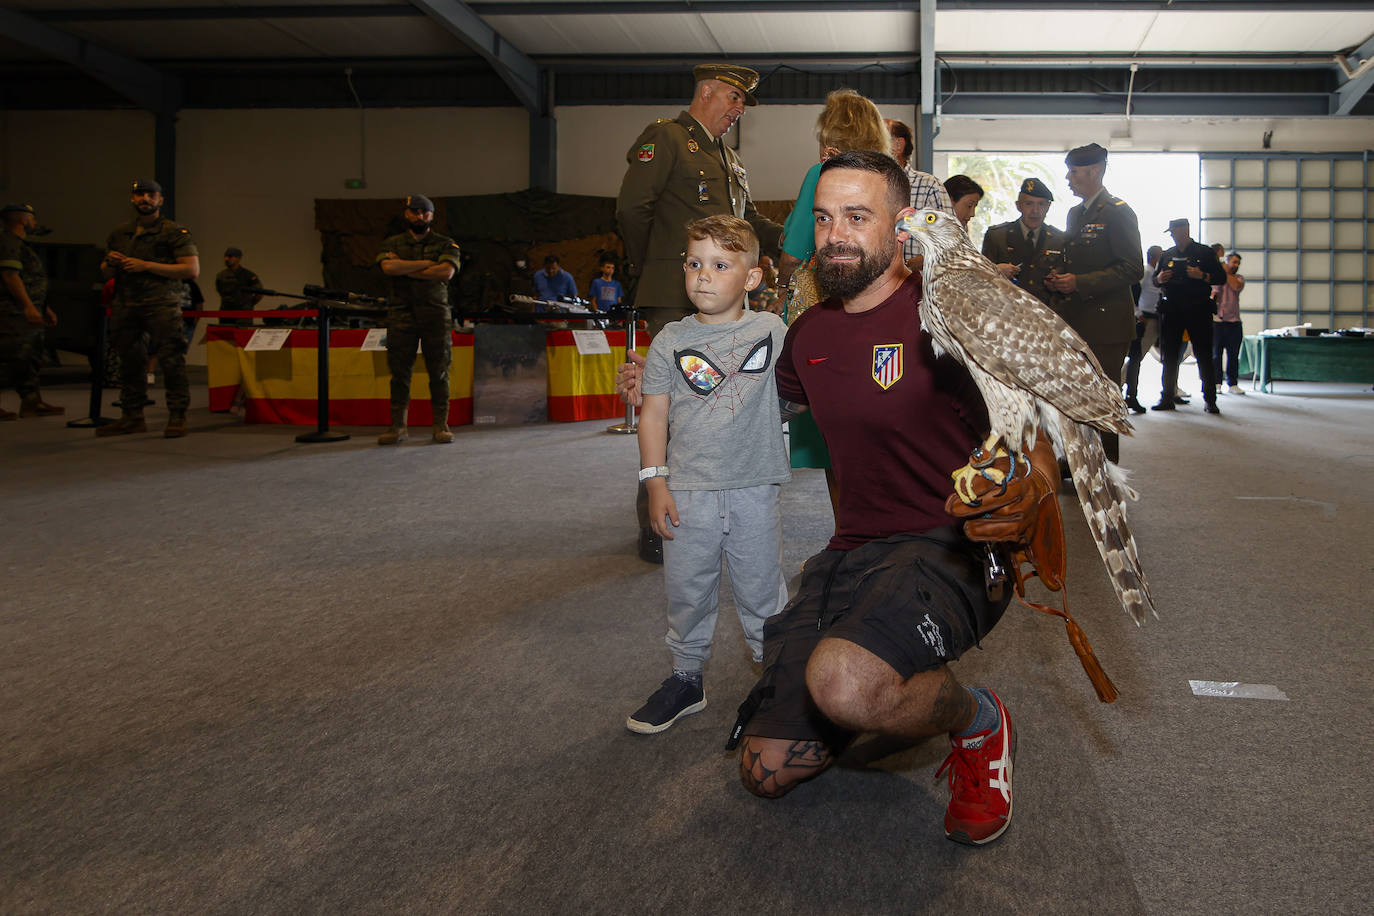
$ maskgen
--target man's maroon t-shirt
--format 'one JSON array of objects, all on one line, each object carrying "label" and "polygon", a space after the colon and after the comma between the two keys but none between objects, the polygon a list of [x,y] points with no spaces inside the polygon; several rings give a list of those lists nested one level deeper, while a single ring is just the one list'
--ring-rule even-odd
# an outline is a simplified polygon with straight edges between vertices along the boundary
[{"label": "man's maroon t-shirt", "polygon": [[942,508],[953,487],[950,473],[967,463],[970,451],[985,438],[989,424],[982,399],[968,372],[948,355],[936,359],[929,335],[922,333],[918,310],[920,279],[914,274],[889,298],[871,311],[849,314],[836,299],[809,308],[791,325],[775,374],[780,397],[809,405],[828,447],[839,491],[837,529],[829,547],[849,550],[868,541],[902,533],[922,533],[955,521]]}]

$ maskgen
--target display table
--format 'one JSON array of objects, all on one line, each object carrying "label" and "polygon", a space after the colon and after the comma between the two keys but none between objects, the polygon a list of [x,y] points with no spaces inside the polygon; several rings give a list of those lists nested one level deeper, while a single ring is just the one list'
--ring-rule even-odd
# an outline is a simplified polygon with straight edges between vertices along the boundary
[{"label": "display table", "polygon": [[[281,350],[244,350],[256,329],[211,325],[206,333],[210,411],[229,411],[240,389],[244,395],[247,422],[316,425],[318,418],[318,331],[311,329],[294,329]],[[386,426],[390,424],[390,376],[385,351],[361,351],[367,329],[343,329],[329,332],[329,423],[356,426]],[[450,374],[449,426],[472,423],[473,363],[473,334],[454,331]],[[408,425],[430,427],[434,418],[429,399],[429,380],[422,357],[418,353],[412,379]]]},{"label": "display table", "polygon": [[[625,408],[615,391],[617,368],[625,359],[626,331],[604,331],[610,350],[608,354],[584,355],[577,350],[574,332],[570,330],[550,330],[546,336],[546,354],[548,379],[547,416],[552,421],[573,421],[625,417]],[[641,329],[636,334],[636,352],[647,356],[650,339],[648,333]]]},{"label": "display table", "polygon": [[1273,380],[1290,380],[1367,383],[1374,384],[1374,337],[1276,337],[1249,335],[1244,338],[1239,367],[1240,374],[1254,376],[1254,387],[1271,392]]}]

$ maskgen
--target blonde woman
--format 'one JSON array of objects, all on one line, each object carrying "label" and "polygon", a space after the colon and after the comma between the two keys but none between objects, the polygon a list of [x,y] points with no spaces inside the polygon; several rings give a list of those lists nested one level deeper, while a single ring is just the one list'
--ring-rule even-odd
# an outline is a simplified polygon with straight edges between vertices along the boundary
[{"label": "blonde woman", "polygon": [[[837,154],[854,150],[874,150],[890,155],[890,136],[881,114],[873,102],[851,89],[839,89],[830,93],[816,126],[820,160],[807,172],[792,211],[785,224],[779,268],[779,287],[786,287],[797,268],[806,263],[815,253],[813,204],[821,163]],[[806,412],[788,423],[792,468],[825,468],[833,511],[836,498],[836,489],[827,447],[810,415]],[[796,289],[788,294],[783,317],[789,324],[803,310],[816,302],[818,297],[809,271],[803,271],[797,278]]]}]

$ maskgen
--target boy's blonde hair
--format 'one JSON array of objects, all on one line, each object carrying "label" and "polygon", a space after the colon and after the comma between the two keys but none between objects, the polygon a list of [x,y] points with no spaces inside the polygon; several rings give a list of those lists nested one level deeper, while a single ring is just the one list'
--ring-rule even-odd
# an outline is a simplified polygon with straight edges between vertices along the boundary
[{"label": "boy's blonde hair", "polygon": [[880,112],[874,103],[854,90],[845,88],[832,91],[827,97],[826,104],[816,123],[817,137],[821,145],[840,153],[855,150],[871,150],[891,155],[891,138]]},{"label": "boy's blonde hair", "polygon": [[712,240],[723,250],[746,254],[747,267],[757,267],[760,247],[759,241],[751,225],[743,219],[730,215],[713,215],[688,222],[686,229],[689,240]]}]

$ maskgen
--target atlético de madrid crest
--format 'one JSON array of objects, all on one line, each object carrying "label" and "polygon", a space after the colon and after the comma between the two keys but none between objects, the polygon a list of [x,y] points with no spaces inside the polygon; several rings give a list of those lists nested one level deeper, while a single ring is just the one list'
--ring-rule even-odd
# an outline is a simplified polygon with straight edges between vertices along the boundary
[{"label": "atl\u00e9tico de madrid crest", "polygon": [[874,352],[872,378],[885,390],[889,388],[901,378],[903,373],[903,344],[874,345]]}]

